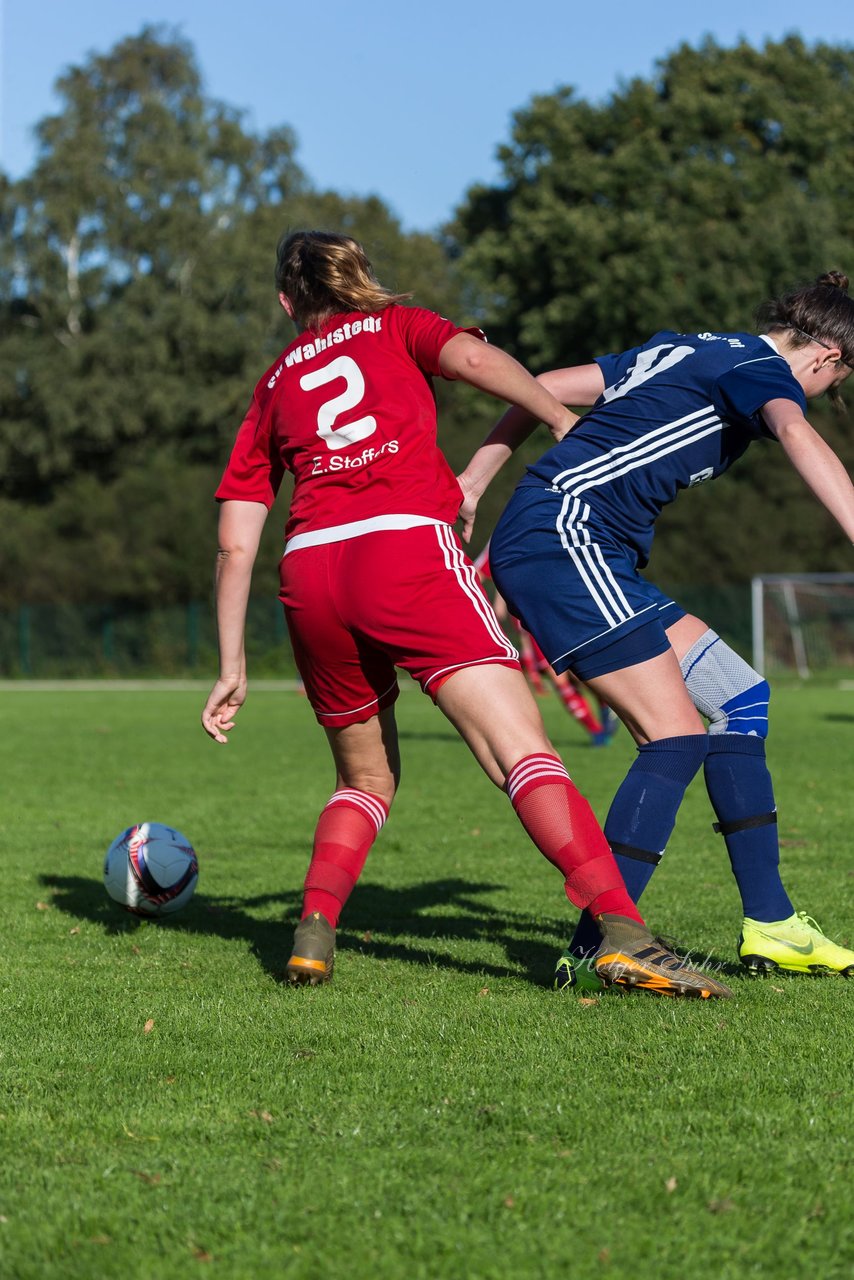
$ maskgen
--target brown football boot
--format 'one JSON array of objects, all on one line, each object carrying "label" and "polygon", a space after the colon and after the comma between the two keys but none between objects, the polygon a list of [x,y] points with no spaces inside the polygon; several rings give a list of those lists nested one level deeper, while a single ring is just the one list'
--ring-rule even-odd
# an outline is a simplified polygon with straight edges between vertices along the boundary
[{"label": "brown football boot", "polygon": [[602,915],[596,918],[603,934],[603,940],[593,958],[593,967],[597,975],[607,984],[626,988],[646,990],[669,996],[698,997],[704,999],[712,997],[728,998],[733,994],[725,985],[692,968],[654,937],[645,926],[629,918],[615,915]]},{"label": "brown football boot", "polygon": [[320,912],[313,912],[299,923],[295,931],[292,953],[286,968],[287,981],[292,984],[317,985],[330,981],[333,974],[335,942],[335,930]]}]

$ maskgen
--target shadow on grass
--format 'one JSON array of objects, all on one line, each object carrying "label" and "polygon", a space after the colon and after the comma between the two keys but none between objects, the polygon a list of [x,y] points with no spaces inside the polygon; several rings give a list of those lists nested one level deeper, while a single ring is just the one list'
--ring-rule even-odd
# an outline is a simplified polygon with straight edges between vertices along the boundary
[{"label": "shadow on grass", "polygon": [[[514,977],[539,986],[551,984],[556,954],[571,934],[572,917],[533,920],[527,914],[495,908],[482,898],[504,886],[459,879],[441,879],[397,889],[361,882],[349,902],[337,935],[338,950],[357,950],[382,960],[399,960],[424,967],[487,977]],[[292,930],[298,918],[301,890],[243,898],[218,897],[197,893],[181,914],[156,920],[157,926],[185,933],[246,940],[264,969],[278,981],[283,981]],[[139,918],[124,912],[106,896],[102,881],[85,877],[42,874],[39,882],[50,892],[53,906],[76,920],[89,920],[115,936],[139,928]],[[508,963],[504,965],[457,956],[455,943],[478,940],[502,947]],[[266,919],[253,912],[278,907],[279,919]]]}]

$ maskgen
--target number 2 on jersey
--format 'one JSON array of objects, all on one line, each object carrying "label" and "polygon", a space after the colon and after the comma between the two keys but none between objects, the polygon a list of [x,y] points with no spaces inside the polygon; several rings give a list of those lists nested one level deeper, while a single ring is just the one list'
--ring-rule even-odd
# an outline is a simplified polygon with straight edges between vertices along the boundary
[{"label": "number 2 on jersey", "polygon": [[334,424],[341,415],[357,406],[363,398],[365,391],[364,377],[357,363],[350,357],[341,355],[323,367],[301,377],[300,386],[303,390],[310,391],[339,379],[346,381],[345,389],[338,395],[323,402],[317,413],[318,428],[317,433],[325,442],[330,450],[340,449],[364,439],[372,434],[377,428],[376,418],[371,415],[365,415],[336,429]]}]

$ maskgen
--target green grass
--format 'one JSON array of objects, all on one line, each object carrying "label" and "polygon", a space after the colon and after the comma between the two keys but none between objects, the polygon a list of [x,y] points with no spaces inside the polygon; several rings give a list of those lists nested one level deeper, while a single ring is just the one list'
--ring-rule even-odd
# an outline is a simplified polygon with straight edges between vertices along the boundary
[{"label": "green grass", "polygon": [[[572,920],[557,875],[527,842],[510,811],[427,700],[411,693],[398,703],[405,765],[402,792],[343,919],[335,984],[327,989],[289,991],[280,983],[315,818],[334,782],[324,737],[297,695],[256,693],[227,748],[215,748],[196,725],[203,693],[6,693],[0,762],[5,796],[0,822],[4,894],[0,906],[0,1274],[5,1280],[122,1277],[413,1277],[726,1280],[848,1277],[853,1271],[851,985],[835,978],[750,980],[732,970],[733,1002],[704,1004],[611,994],[592,1003],[550,991],[551,968]],[[794,898],[840,941],[853,940],[850,763],[854,694],[827,689],[785,689],[774,696],[772,745],[787,881]],[[693,786],[644,909],[652,925],[731,965],[740,921],[737,898],[700,783]],[[138,923],[106,899],[100,861],[110,839],[132,821],[148,819],[176,824],[197,844],[201,882],[191,906],[167,924]],[[593,751],[555,701],[540,704],[574,777],[601,814],[632,753],[625,733],[607,751]]]}]

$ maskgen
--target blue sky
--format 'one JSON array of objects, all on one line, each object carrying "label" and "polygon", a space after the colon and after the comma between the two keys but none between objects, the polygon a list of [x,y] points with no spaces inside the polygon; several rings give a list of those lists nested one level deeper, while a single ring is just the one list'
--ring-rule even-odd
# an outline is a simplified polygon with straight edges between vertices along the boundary
[{"label": "blue sky", "polygon": [[538,94],[571,83],[581,96],[601,101],[632,75],[649,76],[657,60],[682,42],[696,44],[708,33],[727,46],[743,36],[755,46],[796,31],[808,42],[854,43],[853,0],[827,0],[812,6],[787,0],[719,0],[712,4],[662,0],[651,6],[628,0],[577,3],[573,0],[430,0],[420,7],[386,0],[228,0],[0,0],[0,167],[16,178],[33,163],[32,126],[59,106],[51,86],[64,68],[152,23],[167,23],[193,44],[208,94],[246,111],[246,125],[260,132],[285,123],[297,132],[299,161],[317,187],[357,194],[379,193],[408,229],[432,230],[449,217],[471,183],[497,179],[496,148],[509,138],[513,112]]}]

